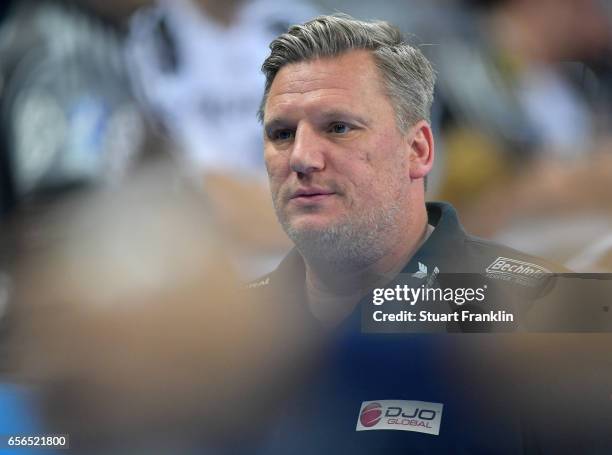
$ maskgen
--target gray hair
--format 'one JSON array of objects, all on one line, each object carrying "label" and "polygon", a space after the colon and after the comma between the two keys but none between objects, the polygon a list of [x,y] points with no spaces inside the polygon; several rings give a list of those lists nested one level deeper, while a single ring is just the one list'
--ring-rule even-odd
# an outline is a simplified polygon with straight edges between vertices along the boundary
[{"label": "gray hair", "polygon": [[265,106],[270,88],[279,70],[285,65],[325,57],[333,57],[348,51],[360,49],[370,50],[381,73],[386,87],[387,93],[396,113],[398,129],[405,132],[411,125],[422,119],[429,121],[435,81],[435,73],[430,63],[421,51],[405,43],[400,32],[395,26],[383,21],[366,22],[357,20],[347,15],[337,15],[319,16],[301,25],[291,26],[288,31],[275,39],[270,45],[271,52],[261,67],[266,78],[265,89],[258,114],[259,120],[263,120]]}]

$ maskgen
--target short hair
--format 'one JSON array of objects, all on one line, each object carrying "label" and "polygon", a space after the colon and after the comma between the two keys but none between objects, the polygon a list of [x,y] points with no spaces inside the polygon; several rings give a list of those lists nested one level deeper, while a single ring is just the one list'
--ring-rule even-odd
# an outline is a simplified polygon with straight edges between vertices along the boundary
[{"label": "short hair", "polygon": [[345,14],[335,15],[319,16],[301,25],[294,25],[270,43],[271,52],[262,65],[262,71],[266,78],[264,93],[258,114],[259,120],[263,120],[265,106],[271,85],[280,69],[288,64],[320,58],[337,56],[351,50],[365,49],[372,52],[375,62],[381,73],[387,93],[395,111],[398,127],[402,132],[421,119],[429,121],[435,82],[435,72],[431,64],[420,50],[405,43],[398,28],[384,21],[369,22],[357,20]]}]

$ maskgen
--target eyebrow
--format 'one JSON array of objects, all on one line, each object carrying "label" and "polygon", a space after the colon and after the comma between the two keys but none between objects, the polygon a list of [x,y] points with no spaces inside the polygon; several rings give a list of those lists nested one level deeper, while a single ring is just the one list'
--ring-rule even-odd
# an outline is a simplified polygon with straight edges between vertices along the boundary
[{"label": "eyebrow", "polygon": [[367,126],[370,124],[370,121],[364,117],[358,114],[351,112],[338,109],[334,109],[322,112],[318,117],[324,121],[339,120],[345,119],[357,122]]},{"label": "eyebrow", "polygon": [[274,118],[264,124],[264,131],[266,136],[270,136],[273,131],[280,129],[292,128],[291,122],[286,121],[281,118]]},{"label": "eyebrow", "polygon": [[[323,122],[346,119],[348,121],[354,121],[363,125],[368,126],[370,125],[371,121],[360,115],[346,111],[337,109],[333,109],[331,110],[325,111],[317,115],[317,119]],[[294,126],[294,122],[286,120],[281,117],[274,117],[264,124],[264,131],[269,132],[279,128],[289,128]]]}]

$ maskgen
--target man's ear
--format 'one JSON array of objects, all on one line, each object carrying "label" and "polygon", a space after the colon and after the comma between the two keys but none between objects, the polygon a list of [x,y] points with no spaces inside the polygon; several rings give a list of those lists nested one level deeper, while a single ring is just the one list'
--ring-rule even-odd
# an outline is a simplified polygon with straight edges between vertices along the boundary
[{"label": "man's ear", "polygon": [[411,127],[406,136],[409,148],[409,172],[411,180],[423,178],[431,171],[434,161],[434,141],[431,127],[427,121],[421,120]]}]

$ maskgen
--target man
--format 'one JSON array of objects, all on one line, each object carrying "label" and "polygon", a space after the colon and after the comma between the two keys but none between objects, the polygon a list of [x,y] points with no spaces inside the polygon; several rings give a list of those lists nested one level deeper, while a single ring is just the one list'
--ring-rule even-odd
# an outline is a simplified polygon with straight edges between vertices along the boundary
[{"label": "man", "polygon": [[[429,119],[435,77],[433,68],[420,51],[404,43],[399,32],[387,23],[366,23],[329,15],[292,28],[270,44],[272,52],[263,65],[267,83],[259,114],[264,126],[264,150],[274,204],[280,223],[297,248],[287,259],[303,262],[305,291],[311,313],[324,324],[336,325],[349,314],[366,290],[389,281],[402,271],[417,272],[419,263],[442,272],[466,272],[483,273],[500,255],[501,247],[467,236],[462,230],[452,207],[445,204],[425,204],[425,179],[434,162],[434,141]],[[502,252],[511,259],[537,261],[544,270],[551,271],[553,266],[505,248]],[[275,275],[287,268],[283,263],[267,282],[273,283]]]},{"label": "man", "polygon": [[249,286],[254,292],[267,296],[290,321],[300,320],[304,330],[298,334],[320,362],[289,395],[278,395],[285,408],[265,453],[377,453],[382,450],[410,450],[414,453],[514,453],[524,451],[531,439],[520,424],[519,410],[512,407],[521,395],[512,391],[507,374],[493,374],[504,353],[498,344],[479,337],[428,337],[411,335],[362,333],[362,312],[369,290],[398,281],[413,287],[434,286],[438,276],[452,271],[485,274],[489,284],[505,283],[523,290],[535,286],[529,275],[554,271],[554,265],[470,236],[463,231],[451,206],[441,203],[425,204],[425,179],[434,162],[434,142],[429,119],[435,76],[431,65],[419,50],[404,43],[397,29],[384,22],[361,22],[345,16],[324,16],[294,27],[271,43],[271,53],[262,66],[267,81],[260,111],[264,129],[264,152],[277,217],[296,247],[274,272]]}]

